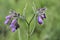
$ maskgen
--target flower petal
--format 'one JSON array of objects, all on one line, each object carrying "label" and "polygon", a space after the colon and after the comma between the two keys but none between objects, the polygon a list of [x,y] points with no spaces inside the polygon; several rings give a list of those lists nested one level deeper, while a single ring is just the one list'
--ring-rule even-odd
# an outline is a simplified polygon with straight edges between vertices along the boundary
[{"label": "flower petal", "polygon": [[10,20],[11,19],[6,19],[4,23],[4,24],[8,24],[8,23]]},{"label": "flower petal", "polygon": [[17,29],[13,28],[11,30],[12,32],[16,32],[14,31]]},{"label": "flower petal", "polygon": [[11,24],[15,25],[17,21],[15,18],[14,20],[12,20]]},{"label": "flower petal", "polygon": [[43,23],[43,21],[41,17],[39,15],[38,18],[38,23],[41,24]]},{"label": "flower petal", "polygon": [[12,17],[9,15],[5,17],[7,18],[5,19],[10,19]]}]

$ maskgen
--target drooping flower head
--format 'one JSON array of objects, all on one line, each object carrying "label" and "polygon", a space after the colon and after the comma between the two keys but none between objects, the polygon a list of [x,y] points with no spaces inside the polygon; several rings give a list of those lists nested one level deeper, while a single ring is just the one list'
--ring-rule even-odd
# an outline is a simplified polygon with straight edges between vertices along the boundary
[{"label": "drooping flower head", "polygon": [[45,12],[46,10],[46,8],[41,8],[37,10],[38,18],[39,19],[37,19],[39,24],[43,24],[43,19],[46,18]]},{"label": "drooping flower head", "polygon": [[6,19],[4,23],[5,24],[11,23],[9,24],[12,32],[16,32],[14,31],[16,30],[20,27],[19,26],[17,18],[18,20],[18,16],[21,16],[14,11],[10,11],[9,13],[11,13],[9,15],[5,17]]}]

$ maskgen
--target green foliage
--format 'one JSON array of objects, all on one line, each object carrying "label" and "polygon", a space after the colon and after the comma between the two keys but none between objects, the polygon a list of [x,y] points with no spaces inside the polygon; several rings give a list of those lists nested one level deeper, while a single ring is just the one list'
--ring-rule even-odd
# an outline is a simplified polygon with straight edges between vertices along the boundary
[{"label": "green foliage", "polygon": [[[60,40],[60,7],[59,3],[60,5],[60,0],[0,0],[0,40],[28,40],[28,36],[27,38],[28,34],[27,35],[28,30],[28,26],[27,23],[23,20],[19,19],[19,21],[18,21],[20,25],[20,27],[17,31],[16,29],[16,32],[11,32],[9,28],[9,25],[4,25],[5,18],[6,14],[7,16],[10,9],[12,9],[16,10],[17,13],[18,11],[21,15],[25,15],[28,22],[30,21],[34,13],[32,6],[33,7],[34,7],[33,2],[34,2],[36,9],[44,7],[48,8],[47,9],[46,13],[47,17],[44,21],[44,24],[42,25],[38,24],[37,19],[36,21],[36,17],[31,21],[33,22],[31,22],[29,27],[30,27],[29,31],[30,31],[31,36],[29,40]],[[23,12],[23,10],[24,8],[27,3],[26,10]],[[24,13],[25,11],[25,14],[22,13]]]}]

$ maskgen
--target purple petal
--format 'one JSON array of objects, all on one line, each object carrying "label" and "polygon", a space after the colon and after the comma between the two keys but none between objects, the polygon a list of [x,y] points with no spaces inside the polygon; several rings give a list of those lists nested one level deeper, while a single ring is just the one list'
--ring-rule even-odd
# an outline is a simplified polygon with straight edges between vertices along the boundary
[{"label": "purple petal", "polygon": [[15,19],[13,20],[12,20],[11,24],[16,25],[14,24],[18,21]]},{"label": "purple petal", "polygon": [[47,15],[43,14],[41,16],[42,19],[46,18],[46,16]]},{"label": "purple petal", "polygon": [[44,15],[41,15],[41,18],[44,19]]},{"label": "purple petal", "polygon": [[45,13],[44,15],[43,13],[44,17],[45,19],[46,17]]},{"label": "purple petal", "polygon": [[45,13],[44,15],[43,13],[44,17],[45,19],[46,17]]},{"label": "purple petal", "polygon": [[14,31],[17,29],[13,28],[11,30],[12,32],[16,32]]},{"label": "purple petal", "polygon": [[15,28],[15,25],[11,24],[10,27],[11,28]]},{"label": "purple petal", "polygon": [[43,21],[41,17],[39,15],[38,18],[38,23],[41,24],[43,23]]},{"label": "purple petal", "polygon": [[9,15],[5,17],[7,18],[5,19],[10,19],[12,17]]},{"label": "purple petal", "polygon": [[4,24],[8,24],[8,23],[10,20],[11,19],[6,19],[4,23]]},{"label": "purple petal", "polygon": [[41,15],[42,18],[46,18],[46,15],[44,14]]}]

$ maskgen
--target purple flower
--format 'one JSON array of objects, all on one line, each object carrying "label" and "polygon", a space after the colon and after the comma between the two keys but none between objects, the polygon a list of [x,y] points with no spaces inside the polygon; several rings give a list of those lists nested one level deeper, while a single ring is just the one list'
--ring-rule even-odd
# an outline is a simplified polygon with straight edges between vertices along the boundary
[{"label": "purple flower", "polygon": [[45,13],[44,15],[43,13],[44,17],[45,19],[46,17]]},{"label": "purple flower", "polygon": [[16,29],[15,28],[11,28],[11,31],[14,32],[15,32]]},{"label": "purple flower", "polygon": [[16,28],[16,26],[12,24],[10,26],[12,32],[15,32]]},{"label": "purple flower", "polygon": [[15,31],[18,27],[16,26],[19,26],[17,22],[17,19],[13,19],[10,25],[11,31],[14,32],[15,32]]},{"label": "purple flower", "polygon": [[38,16],[38,23],[41,24],[43,23],[43,21],[41,17],[42,16]]},{"label": "purple flower", "polygon": [[44,19],[44,15],[41,15],[41,18]]},{"label": "purple flower", "polygon": [[41,16],[42,19],[46,18],[46,16],[47,15],[43,14]]},{"label": "purple flower", "polygon": [[19,27],[19,23],[18,25],[17,19],[20,15],[21,14],[17,14],[15,11],[11,12],[13,11],[10,12],[11,14],[5,17],[6,21],[5,20],[4,24],[8,24],[9,22],[10,27],[12,32],[16,32],[14,31],[17,30]]},{"label": "purple flower", "polygon": [[6,19],[4,23],[4,24],[8,24],[8,23],[10,20],[11,19]]},{"label": "purple flower", "polygon": [[15,25],[11,24],[10,27],[11,28],[15,28]]},{"label": "purple flower", "polygon": [[12,20],[11,24],[15,25],[17,21],[15,18],[14,20]]},{"label": "purple flower", "polygon": [[42,19],[45,18],[47,17],[45,16],[47,15],[43,14],[41,15]]},{"label": "purple flower", "polygon": [[9,15],[5,17],[7,18],[5,19],[10,19],[11,17],[11,15]]}]

